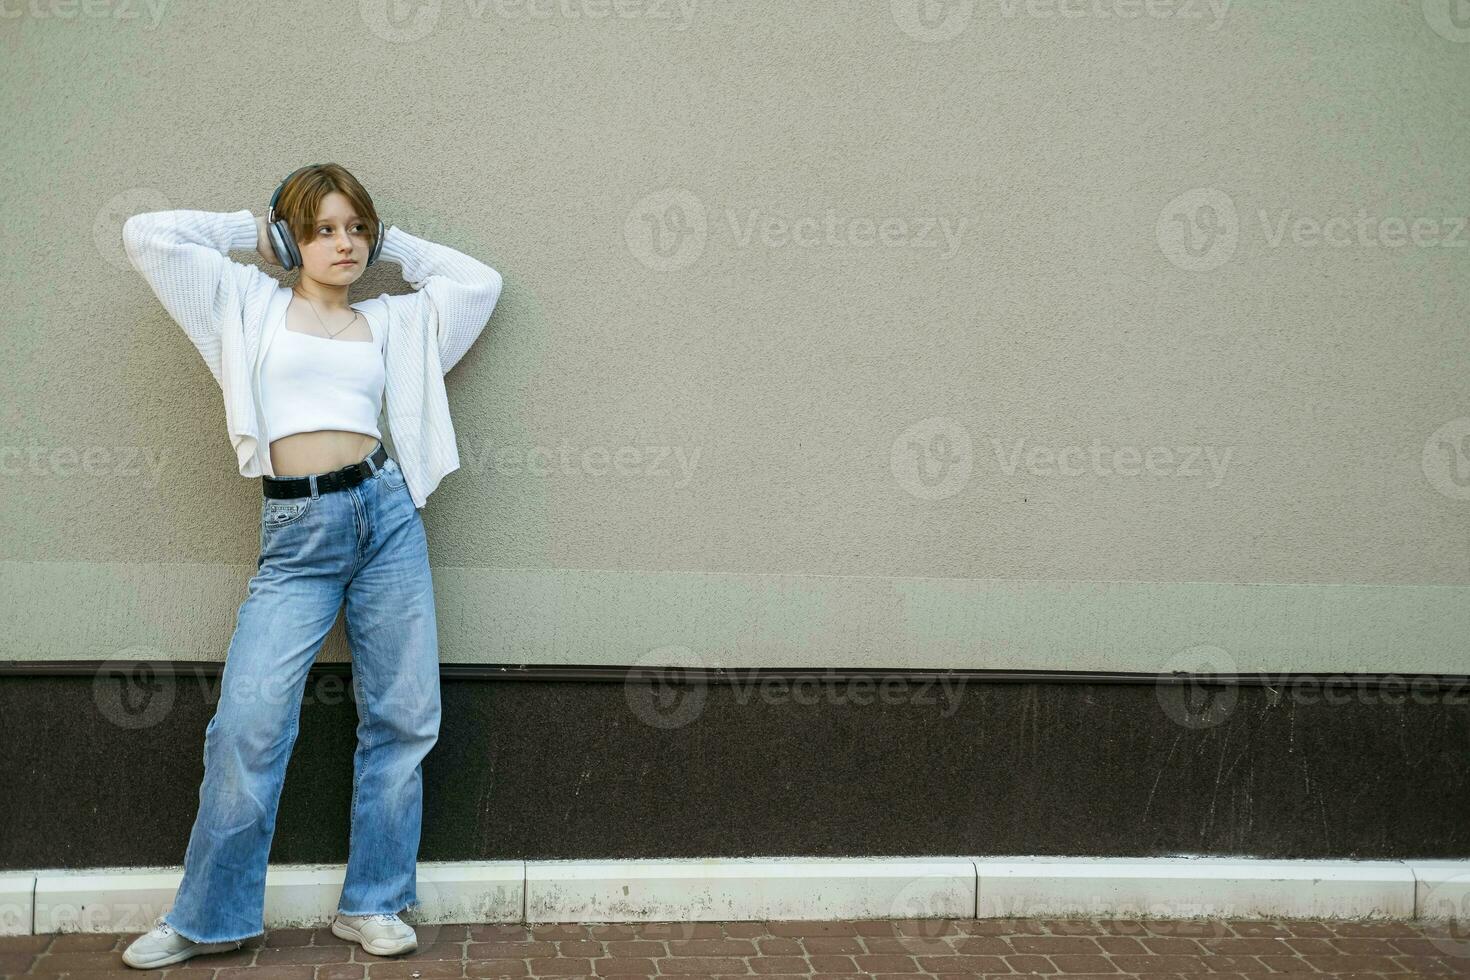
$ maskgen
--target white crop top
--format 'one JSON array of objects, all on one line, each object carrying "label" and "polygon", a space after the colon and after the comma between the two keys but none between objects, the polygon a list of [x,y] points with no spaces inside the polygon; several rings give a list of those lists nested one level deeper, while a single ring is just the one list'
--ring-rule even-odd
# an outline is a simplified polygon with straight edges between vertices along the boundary
[{"label": "white crop top", "polygon": [[289,330],[281,323],[261,365],[260,387],[267,432],[271,441],[296,433],[331,429],[358,432],[381,439],[378,423],[386,382],[386,366],[383,339],[368,321],[374,337],[370,341],[333,339]]}]

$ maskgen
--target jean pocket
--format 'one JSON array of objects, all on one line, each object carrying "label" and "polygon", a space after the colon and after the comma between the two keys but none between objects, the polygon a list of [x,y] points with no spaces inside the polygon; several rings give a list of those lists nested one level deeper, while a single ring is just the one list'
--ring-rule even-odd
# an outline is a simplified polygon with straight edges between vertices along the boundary
[{"label": "jean pocket", "polygon": [[311,508],[313,497],[308,496],[297,498],[264,498],[261,521],[263,530],[267,533],[299,522]]},{"label": "jean pocket", "polygon": [[385,463],[380,471],[386,486],[393,490],[402,490],[406,485],[406,478],[396,461],[390,457]]}]

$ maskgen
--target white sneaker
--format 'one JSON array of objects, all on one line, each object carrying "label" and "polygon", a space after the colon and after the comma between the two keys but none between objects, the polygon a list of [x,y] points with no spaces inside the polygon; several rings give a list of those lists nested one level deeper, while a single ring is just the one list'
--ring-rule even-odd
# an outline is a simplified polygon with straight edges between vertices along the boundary
[{"label": "white sneaker", "polygon": [[374,955],[387,956],[414,951],[418,944],[415,930],[393,913],[352,916],[338,912],[331,924],[332,933],[342,939],[359,943],[365,951]]},{"label": "white sneaker", "polygon": [[239,948],[244,940],[235,940],[213,943],[199,943],[182,936],[159,916],[151,930],[134,941],[122,952],[122,960],[127,966],[142,969],[153,969],[176,963],[201,954],[231,951]]}]

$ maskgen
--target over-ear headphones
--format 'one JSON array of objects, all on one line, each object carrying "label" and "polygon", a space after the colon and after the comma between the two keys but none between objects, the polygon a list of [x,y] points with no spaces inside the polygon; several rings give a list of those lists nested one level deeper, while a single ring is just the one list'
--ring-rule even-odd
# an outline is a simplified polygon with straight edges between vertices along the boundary
[{"label": "over-ear headphones", "polygon": [[[275,207],[284,186],[299,172],[321,164],[300,167],[282,180],[271,197],[268,211],[266,227],[274,253],[284,269],[288,270],[301,267],[302,262],[294,236],[285,220],[275,218]],[[381,218],[378,218],[375,239],[364,267],[371,266],[378,258],[383,245],[384,229]]]}]

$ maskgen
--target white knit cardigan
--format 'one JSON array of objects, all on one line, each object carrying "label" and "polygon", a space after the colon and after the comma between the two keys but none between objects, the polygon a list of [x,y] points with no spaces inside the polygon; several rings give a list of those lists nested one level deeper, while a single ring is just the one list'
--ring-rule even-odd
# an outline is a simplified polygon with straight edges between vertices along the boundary
[{"label": "white knit cardigan", "polygon": [[[292,291],[255,266],[234,262],[227,254],[230,249],[257,249],[257,220],[249,210],[222,212],[174,210],[132,215],[123,225],[123,240],[128,257],[200,353],[223,392],[227,429],[243,477],[273,476],[259,384],[260,365],[271,341],[281,327]],[[486,325],[501,293],[502,277],[494,268],[449,247],[418,238],[393,225],[386,230],[380,256],[400,263],[403,277],[416,291],[402,295],[383,294],[351,305],[387,332],[385,408],[389,438],[416,508],[420,508],[445,475],[457,469],[460,463],[443,378],[472,345]]]}]

